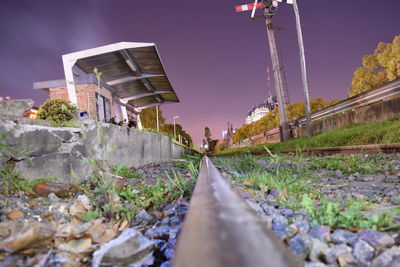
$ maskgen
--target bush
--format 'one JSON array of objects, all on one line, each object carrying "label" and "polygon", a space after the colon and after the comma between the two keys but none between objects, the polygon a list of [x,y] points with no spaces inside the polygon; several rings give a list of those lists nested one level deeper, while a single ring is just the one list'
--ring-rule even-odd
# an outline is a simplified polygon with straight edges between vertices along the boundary
[{"label": "bush", "polygon": [[62,99],[47,99],[40,107],[37,115],[39,119],[49,120],[59,124],[61,124],[74,119],[78,111],[78,108],[67,101]]}]

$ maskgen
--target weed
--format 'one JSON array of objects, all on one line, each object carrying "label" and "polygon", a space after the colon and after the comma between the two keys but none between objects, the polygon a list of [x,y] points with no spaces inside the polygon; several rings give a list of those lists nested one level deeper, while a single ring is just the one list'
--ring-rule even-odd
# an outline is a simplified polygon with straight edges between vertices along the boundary
[{"label": "weed", "polygon": [[399,214],[399,209],[394,209],[386,212],[379,215],[375,214],[367,217],[362,212],[365,205],[363,202],[356,200],[349,201],[342,207],[339,202],[330,201],[323,199],[320,202],[319,208],[315,205],[313,200],[307,194],[303,194],[301,202],[301,207],[309,213],[313,220],[311,224],[314,225],[328,225],[332,227],[348,228],[353,229],[366,228],[377,229],[381,230],[389,227],[395,223],[394,217]]},{"label": "weed", "polygon": [[114,166],[111,168],[111,172],[116,175],[120,176],[124,178],[141,178],[141,175],[132,171],[132,170],[126,167],[125,165],[121,164],[120,165]]},{"label": "weed", "polygon": [[38,178],[31,180],[21,177],[18,173],[14,171],[14,164],[8,163],[0,169],[0,174],[2,182],[4,193],[5,196],[9,196],[12,192],[16,193],[17,192],[26,192],[31,194],[35,194],[32,189],[35,185],[40,183],[52,181],[56,181],[58,179],[54,177]]},{"label": "weed", "polygon": [[309,168],[314,169],[326,169],[334,171],[339,170],[345,174],[349,174],[357,172],[362,173],[375,173],[379,171],[386,171],[379,166],[380,165],[376,163],[376,159],[370,158],[362,158],[361,156],[357,155],[349,157],[345,157],[340,155],[335,155],[328,157],[311,157],[311,160],[309,164]]}]

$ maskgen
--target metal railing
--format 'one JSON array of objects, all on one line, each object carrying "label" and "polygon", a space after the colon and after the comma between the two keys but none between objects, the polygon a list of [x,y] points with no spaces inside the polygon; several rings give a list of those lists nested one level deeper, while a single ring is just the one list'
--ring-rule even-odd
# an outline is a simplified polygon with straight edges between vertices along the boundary
[{"label": "metal railing", "polygon": [[[385,101],[385,100],[395,96],[399,96],[400,92],[400,79],[398,79],[379,87],[360,94],[344,100],[326,108],[320,110],[311,114],[312,121],[318,120],[350,110],[356,108],[370,104],[380,101]],[[305,124],[306,120],[306,117],[302,117],[298,119],[301,124]]]},{"label": "metal railing", "polygon": [[255,267],[266,267],[270,266],[279,267],[289,267],[303,266],[289,252],[282,242],[272,233],[255,213],[230,187],[217,170],[208,157],[203,157],[200,171],[190,204],[179,239],[175,256],[172,266],[177,267],[205,267],[223,267],[227,266],[234,267],[244,266]]}]

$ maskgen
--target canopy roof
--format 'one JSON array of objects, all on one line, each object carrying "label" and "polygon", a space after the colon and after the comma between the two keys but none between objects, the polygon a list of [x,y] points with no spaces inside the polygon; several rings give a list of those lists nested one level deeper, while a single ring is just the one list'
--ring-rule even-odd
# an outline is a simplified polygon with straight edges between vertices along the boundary
[{"label": "canopy roof", "polygon": [[85,50],[63,55],[64,68],[67,76],[67,69],[77,65],[86,75],[94,74],[96,69],[101,72],[100,79],[102,83],[124,102],[127,102],[140,110],[149,107],[162,104],[180,102],[172,87],[167,77],[157,49],[154,43],[145,43],[121,42],[113,44]]}]

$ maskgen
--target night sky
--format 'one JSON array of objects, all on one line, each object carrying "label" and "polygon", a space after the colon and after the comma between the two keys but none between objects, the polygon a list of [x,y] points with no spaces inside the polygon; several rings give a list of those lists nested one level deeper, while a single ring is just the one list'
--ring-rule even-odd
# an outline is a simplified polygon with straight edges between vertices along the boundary
[{"label": "night sky", "polygon": [[[0,7],[0,95],[16,98],[33,98],[39,106],[47,97],[47,93],[32,90],[32,82],[64,78],[61,55],[68,53],[122,41],[133,42],[156,42],[169,79],[181,102],[177,104],[169,104],[162,107],[167,121],[171,122],[174,115],[179,115],[178,122],[191,134],[197,144],[201,144],[205,126],[211,127],[212,138],[220,138],[229,121],[239,128],[244,123],[246,114],[251,107],[266,98],[268,94],[266,68],[271,65],[264,19],[252,21],[249,12],[235,13],[234,5],[247,4],[253,0],[208,0],[204,1],[180,0],[47,0],[34,1],[2,0]],[[323,96],[327,100],[345,97],[355,69],[360,66],[362,56],[372,53],[378,42],[391,42],[395,35],[400,35],[400,0],[298,0],[303,29],[310,93],[311,97]],[[274,19],[275,25],[282,27],[277,36],[282,53],[291,102],[302,100],[302,92],[298,51],[293,10],[291,5],[281,4]]]}]

